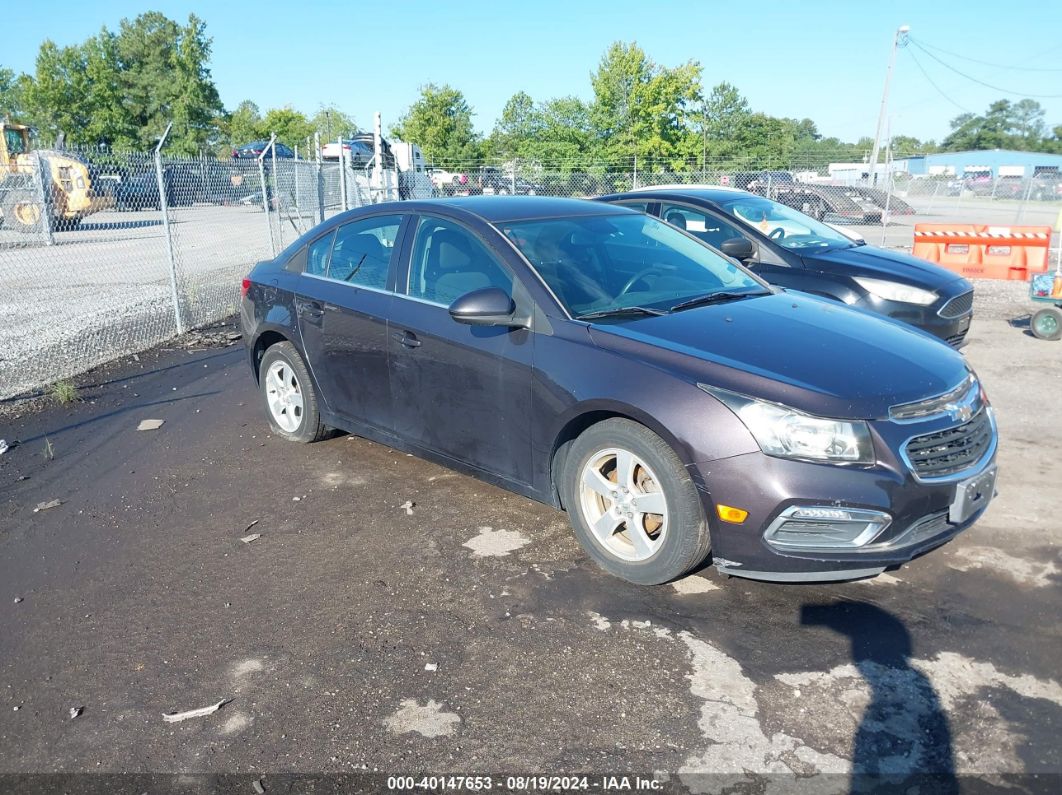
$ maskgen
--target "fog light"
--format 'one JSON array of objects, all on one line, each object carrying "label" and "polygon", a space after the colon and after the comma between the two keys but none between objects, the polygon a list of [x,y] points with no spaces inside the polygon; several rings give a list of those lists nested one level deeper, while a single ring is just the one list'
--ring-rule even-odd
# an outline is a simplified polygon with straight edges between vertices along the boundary
[{"label": "fog light", "polygon": [[717,514],[721,520],[730,523],[735,523],[739,524],[744,522],[748,516],[748,512],[742,509],[717,503]]},{"label": "fog light", "polygon": [[857,550],[877,538],[891,523],[891,515],[880,511],[840,508],[829,506],[794,506],[785,510],[773,521],[764,534],[765,540],[773,546],[784,549],[832,551]]}]

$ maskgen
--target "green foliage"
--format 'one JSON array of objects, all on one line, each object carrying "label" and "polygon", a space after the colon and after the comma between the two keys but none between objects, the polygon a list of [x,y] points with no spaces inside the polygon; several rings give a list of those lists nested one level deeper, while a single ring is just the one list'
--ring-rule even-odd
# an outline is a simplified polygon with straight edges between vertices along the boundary
[{"label": "green foliage", "polygon": [[192,14],[184,27],[157,12],[146,12],[133,20],[123,19],[116,34],[105,29],[80,44],[60,48],[49,40],[40,46],[34,76],[20,80],[15,93],[0,79],[0,102],[12,105],[16,98],[18,114],[49,138],[63,132],[69,142],[87,145],[107,144],[115,148],[152,148],[170,121],[174,124],[166,149],[177,154],[193,154],[214,141],[222,106],[208,67],[211,45],[202,20]]},{"label": "green foliage", "polygon": [[0,66],[0,120],[8,118],[14,121],[18,120],[25,114],[24,103],[24,95],[26,83],[28,77],[24,75],[17,75],[13,70]]},{"label": "green foliage", "polygon": [[68,404],[76,400],[78,393],[77,388],[72,382],[66,381],[59,381],[52,385],[50,392],[50,397],[57,403],[63,405]]},{"label": "green foliage", "polygon": [[310,126],[320,134],[322,143],[333,141],[340,137],[347,138],[358,131],[358,127],[353,116],[347,114],[340,110],[334,105],[321,105],[318,110],[309,121]]},{"label": "green foliage", "polygon": [[1045,122],[1045,111],[1039,103],[1031,99],[1024,99],[1016,103],[1001,99],[992,103],[983,115],[964,113],[951,120],[952,132],[942,141],[941,148],[945,151],[959,151],[997,148],[1024,151],[1062,151],[1062,130],[1057,126],[1048,135]]},{"label": "green foliage", "polygon": [[480,156],[480,140],[473,127],[472,121],[473,111],[462,93],[447,85],[438,86],[433,82],[421,87],[421,97],[416,101],[391,129],[391,133],[402,140],[418,144],[429,161],[456,163],[467,162]]},{"label": "green foliage", "polygon": [[589,109],[589,118],[594,136],[594,146],[602,157],[611,162],[625,162],[633,158],[681,160],[688,155],[688,119],[700,100],[701,65],[693,60],[672,69],[658,65],[635,43],[616,42],[609,47],[591,78],[594,97]]}]

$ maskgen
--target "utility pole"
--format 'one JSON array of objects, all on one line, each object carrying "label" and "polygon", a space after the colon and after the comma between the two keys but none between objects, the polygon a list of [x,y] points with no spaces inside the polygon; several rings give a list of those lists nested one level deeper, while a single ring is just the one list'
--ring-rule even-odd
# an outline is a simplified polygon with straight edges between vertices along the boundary
[{"label": "utility pole", "polygon": [[908,34],[910,29],[910,25],[902,25],[896,30],[892,47],[890,53],[882,99],[873,147],[871,152],[868,175],[868,184],[872,186],[876,183],[876,168],[880,147],[882,134],[887,114],[887,109],[891,78],[897,49],[906,44]]}]

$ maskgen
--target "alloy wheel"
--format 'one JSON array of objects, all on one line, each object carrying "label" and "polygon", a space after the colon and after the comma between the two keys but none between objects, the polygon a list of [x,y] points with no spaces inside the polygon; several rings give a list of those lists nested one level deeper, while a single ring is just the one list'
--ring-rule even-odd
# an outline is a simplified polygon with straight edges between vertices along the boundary
[{"label": "alloy wheel", "polygon": [[304,407],[303,392],[293,368],[285,361],[275,361],[266,371],[265,384],[268,407],[275,423],[283,430],[289,433],[294,433],[302,423]]},{"label": "alloy wheel", "polygon": [[651,558],[663,543],[668,527],[668,505],[659,480],[648,465],[631,451],[620,448],[609,448],[594,454],[583,467],[578,488],[581,512],[596,541],[611,554],[626,561],[642,561]]}]

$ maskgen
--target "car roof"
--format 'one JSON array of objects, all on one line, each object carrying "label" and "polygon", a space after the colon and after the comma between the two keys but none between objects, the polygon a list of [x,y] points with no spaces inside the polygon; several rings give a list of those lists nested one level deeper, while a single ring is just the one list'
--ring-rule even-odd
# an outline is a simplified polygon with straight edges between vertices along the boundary
[{"label": "car roof", "polygon": [[614,207],[603,213],[601,204],[585,199],[562,198],[539,196],[471,196],[465,197],[444,198],[400,203],[395,207],[404,207],[414,212],[418,209],[449,208],[467,212],[493,224],[534,219],[626,213],[636,212],[628,208]]},{"label": "car roof", "polygon": [[643,186],[634,188],[629,192],[648,192],[666,190],[709,190],[734,193],[733,192],[745,193],[749,192],[740,189],[728,186],[703,183],[670,183],[668,184],[662,184]]},{"label": "car roof", "polygon": [[596,197],[603,201],[611,201],[623,198],[676,198],[699,199],[715,202],[726,202],[742,196],[762,198],[751,192],[725,186],[707,186],[674,185],[670,186],[656,186],[641,188],[627,192]]}]

